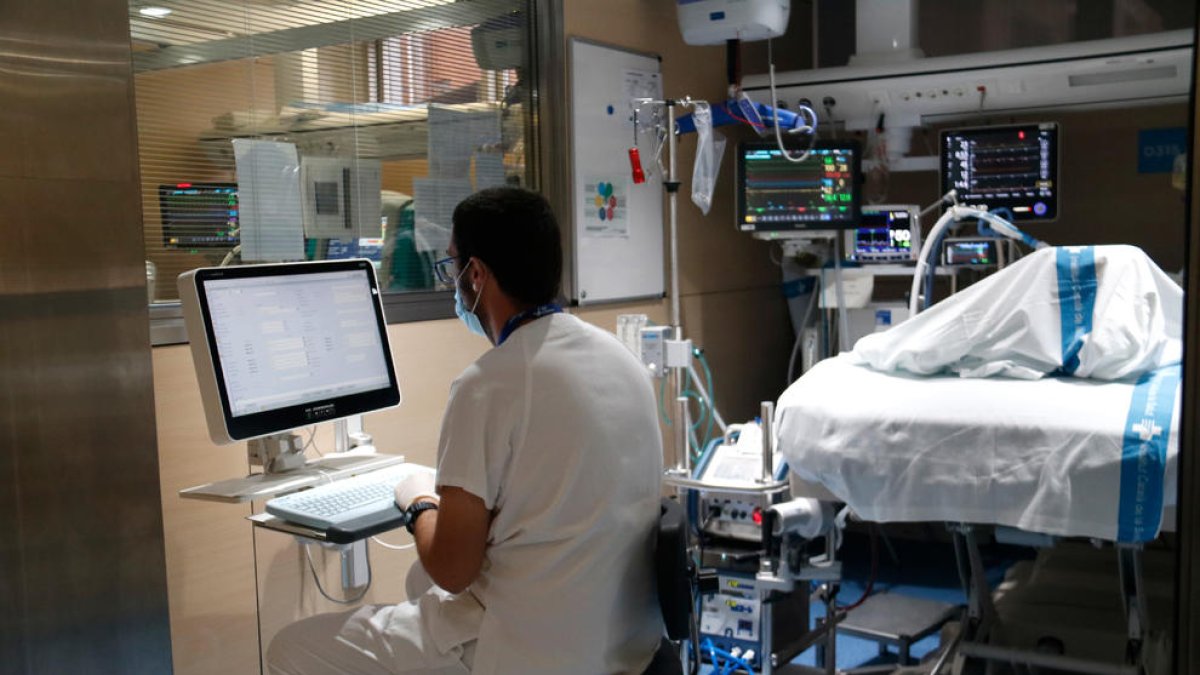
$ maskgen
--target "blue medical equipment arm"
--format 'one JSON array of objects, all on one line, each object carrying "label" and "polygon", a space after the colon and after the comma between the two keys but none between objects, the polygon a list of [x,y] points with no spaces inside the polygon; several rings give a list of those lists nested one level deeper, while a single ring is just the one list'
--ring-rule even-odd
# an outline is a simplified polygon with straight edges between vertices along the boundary
[{"label": "blue medical equipment arm", "polygon": [[[773,127],[777,114],[782,130],[789,131],[806,126],[805,120],[799,115],[790,111],[756,102],[745,102],[744,105],[752,106],[754,113],[761,121],[757,121],[743,114],[744,110],[739,102],[732,100],[712,106],[712,121],[714,127],[743,123],[747,123],[754,127],[769,128]],[[689,113],[677,119],[676,128],[678,134],[692,133],[696,131],[693,115]]]}]

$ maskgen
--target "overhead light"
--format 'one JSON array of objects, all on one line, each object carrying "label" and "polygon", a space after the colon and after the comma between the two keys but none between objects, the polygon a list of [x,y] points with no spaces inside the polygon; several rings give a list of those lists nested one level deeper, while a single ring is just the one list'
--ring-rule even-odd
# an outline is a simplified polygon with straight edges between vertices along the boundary
[{"label": "overhead light", "polygon": [[173,10],[169,8],[160,6],[147,6],[139,9],[139,13],[143,16],[154,18],[162,18],[167,16],[173,12]]}]

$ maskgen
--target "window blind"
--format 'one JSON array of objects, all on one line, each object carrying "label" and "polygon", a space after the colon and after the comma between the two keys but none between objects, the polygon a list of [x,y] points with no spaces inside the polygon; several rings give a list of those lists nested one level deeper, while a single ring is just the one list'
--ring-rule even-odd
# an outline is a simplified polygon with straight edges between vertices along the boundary
[{"label": "window blind", "polygon": [[382,286],[389,292],[438,290],[430,263],[445,255],[453,207],[472,191],[501,184],[526,185],[533,172],[525,152],[529,144],[531,12],[527,0],[155,0],[130,4],[146,259],[156,302],[177,300],[174,279],[183,271],[206,266],[362,257],[374,260]]}]

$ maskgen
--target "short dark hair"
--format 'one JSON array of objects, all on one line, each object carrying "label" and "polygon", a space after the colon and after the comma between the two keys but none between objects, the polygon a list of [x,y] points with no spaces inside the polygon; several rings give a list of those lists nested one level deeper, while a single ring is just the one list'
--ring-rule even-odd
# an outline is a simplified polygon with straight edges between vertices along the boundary
[{"label": "short dark hair", "polygon": [[457,249],[459,269],[463,269],[469,259],[475,257],[485,263],[494,275],[501,289],[519,303],[533,305],[551,302],[559,295],[562,272],[562,250],[559,226],[549,203],[542,195],[525,189],[507,186],[484,189],[468,197],[457,205],[453,214],[453,239]]}]

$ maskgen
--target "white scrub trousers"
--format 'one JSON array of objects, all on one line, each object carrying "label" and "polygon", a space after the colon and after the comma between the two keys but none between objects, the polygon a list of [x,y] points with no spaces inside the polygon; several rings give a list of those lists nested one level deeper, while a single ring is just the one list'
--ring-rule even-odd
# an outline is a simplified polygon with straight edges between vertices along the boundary
[{"label": "white scrub trousers", "polygon": [[458,675],[470,673],[474,659],[475,643],[483,609],[470,593],[453,596],[437,588],[421,593],[429,585],[428,578],[417,563],[410,571],[408,582],[409,595],[418,600],[391,605],[368,605],[348,612],[319,615],[298,621],[282,629],[271,642],[267,655],[268,672],[272,675],[387,675],[401,673],[412,675]]}]

